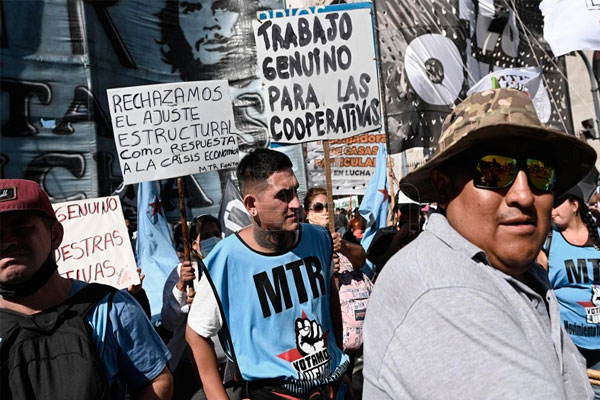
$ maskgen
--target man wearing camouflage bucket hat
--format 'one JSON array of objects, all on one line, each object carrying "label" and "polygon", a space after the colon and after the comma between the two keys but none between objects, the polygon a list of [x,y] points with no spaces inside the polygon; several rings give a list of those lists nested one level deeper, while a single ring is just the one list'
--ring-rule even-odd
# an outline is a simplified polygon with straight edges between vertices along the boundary
[{"label": "man wearing camouflage bucket hat", "polygon": [[497,89],[473,94],[455,108],[445,120],[436,153],[426,164],[408,174],[401,183],[414,189],[405,193],[418,202],[437,202],[439,212],[432,214],[422,234],[390,259],[378,280],[370,300],[364,331],[364,396],[369,399],[432,398],[465,399],[495,398],[574,399],[593,398],[582,358],[561,325],[557,302],[545,272],[535,261],[549,228],[553,199],[578,182],[594,165],[596,154],[592,148],[574,137],[546,128],[539,120],[528,95],[513,89]]}]

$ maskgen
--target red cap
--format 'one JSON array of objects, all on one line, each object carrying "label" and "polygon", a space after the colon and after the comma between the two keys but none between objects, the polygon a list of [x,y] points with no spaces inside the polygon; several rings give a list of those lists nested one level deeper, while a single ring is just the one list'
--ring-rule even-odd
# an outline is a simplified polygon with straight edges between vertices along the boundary
[{"label": "red cap", "polygon": [[16,211],[34,211],[41,212],[51,219],[56,220],[56,216],[48,197],[38,184],[34,181],[21,179],[0,179],[0,213]]}]

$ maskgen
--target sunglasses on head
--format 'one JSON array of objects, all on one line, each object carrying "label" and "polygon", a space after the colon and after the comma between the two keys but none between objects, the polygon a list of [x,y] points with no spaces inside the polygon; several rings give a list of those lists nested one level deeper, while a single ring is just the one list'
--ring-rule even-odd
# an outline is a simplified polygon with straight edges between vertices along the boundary
[{"label": "sunglasses on head", "polygon": [[324,203],[316,202],[318,203],[314,203],[310,209],[311,210],[318,213],[318,212],[322,212],[324,209],[328,209],[328,208],[327,204],[322,204]]},{"label": "sunglasses on head", "polygon": [[525,170],[530,186],[542,192],[549,192],[555,189],[557,179],[555,167],[541,160],[529,158],[524,159],[498,155],[487,155],[480,158],[477,163],[474,181],[474,185],[479,188],[488,189],[501,189],[509,187],[514,181],[519,171],[519,170]]}]

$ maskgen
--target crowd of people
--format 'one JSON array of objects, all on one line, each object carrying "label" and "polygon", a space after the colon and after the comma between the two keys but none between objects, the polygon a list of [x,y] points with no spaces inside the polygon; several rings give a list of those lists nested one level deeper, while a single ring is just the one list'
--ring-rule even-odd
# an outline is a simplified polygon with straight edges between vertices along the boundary
[{"label": "crowd of people", "polygon": [[[142,286],[122,290],[60,277],[52,253],[62,242],[63,232],[47,196],[35,182],[21,179],[0,179],[0,392],[2,399],[108,399],[112,398],[173,399],[417,399],[498,398],[600,399],[600,321],[600,249],[598,197],[579,183],[593,168],[597,153],[578,138],[546,128],[539,120],[528,95],[512,89],[496,89],[470,95],[446,117],[435,156],[400,180],[401,193],[392,212],[394,224],[377,232],[367,250],[360,243],[367,224],[358,211],[337,209],[331,222],[326,189],[310,188],[300,203],[297,180],[289,157],[275,150],[257,148],[241,159],[236,172],[245,206],[253,223],[224,239],[219,221],[210,214],[194,218],[187,229],[175,228],[175,245],[181,257],[164,284],[161,320],[170,337],[159,336],[139,303],[144,303]],[[364,301],[354,315],[340,305],[344,272],[354,277],[368,261],[376,267],[373,289],[364,315]],[[360,355],[364,358],[364,385],[362,393],[353,392],[353,364]],[[351,334],[362,336],[360,350],[349,345],[346,319],[356,321]],[[182,232],[187,230],[192,259],[184,258]]]}]

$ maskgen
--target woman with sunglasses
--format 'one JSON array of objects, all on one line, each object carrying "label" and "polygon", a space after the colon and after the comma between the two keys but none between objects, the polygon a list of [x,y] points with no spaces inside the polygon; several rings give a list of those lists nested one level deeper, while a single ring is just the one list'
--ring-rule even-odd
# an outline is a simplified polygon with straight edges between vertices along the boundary
[{"label": "woman with sunglasses", "polygon": [[[548,252],[547,266],[550,280],[558,300],[561,316],[561,325],[565,327],[577,347],[586,360],[587,368],[600,369],[600,238],[596,222],[585,202],[583,192],[579,186],[575,186],[564,195],[556,199],[552,211],[552,221],[554,226],[545,247]],[[596,399],[600,399],[600,387],[593,385]]]},{"label": "woman with sunglasses", "polygon": [[[312,224],[316,224],[328,228],[329,216],[327,202],[327,192],[325,188],[319,187],[315,187],[308,190],[304,199],[304,207],[306,214],[307,221]],[[366,263],[366,254],[362,246],[343,240],[341,236],[337,231],[332,234],[334,252],[338,252],[345,256],[351,263],[354,269],[359,269]],[[335,266],[334,271],[339,273],[339,260],[335,257]]]}]

